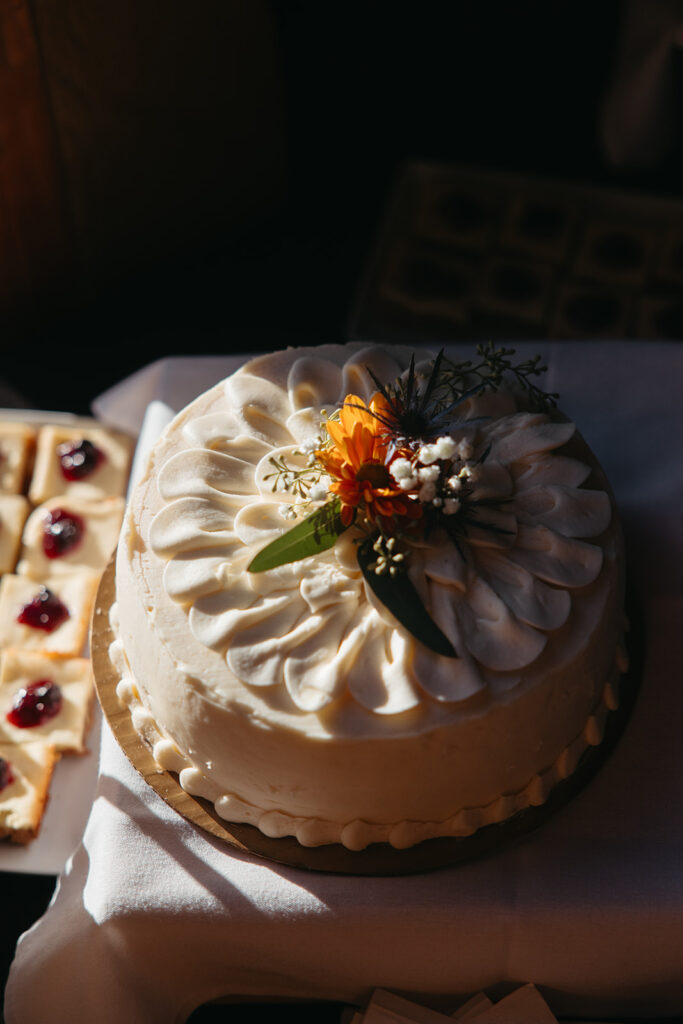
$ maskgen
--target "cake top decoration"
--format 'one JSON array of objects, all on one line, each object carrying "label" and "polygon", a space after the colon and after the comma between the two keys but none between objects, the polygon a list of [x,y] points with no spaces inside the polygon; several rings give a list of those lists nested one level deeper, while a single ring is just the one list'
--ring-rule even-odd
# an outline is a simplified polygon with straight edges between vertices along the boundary
[{"label": "cake top decoration", "polygon": [[292,454],[294,461],[281,455],[270,456],[271,472],[265,475],[274,492],[283,491],[294,499],[281,507],[282,517],[297,524],[263,548],[252,560],[247,569],[255,574],[329,550],[345,530],[355,527],[358,566],[373,593],[420,642],[442,656],[456,657],[452,644],[429,615],[406,570],[412,549],[428,545],[431,537],[445,534],[463,559],[463,547],[472,531],[497,534],[500,542],[516,535],[516,519],[506,507],[512,497],[498,465],[486,466],[494,444],[491,438],[483,449],[477,442],[476,420],[458,418],[458,409],[466,399],[497,391],[506,379],[525,393],[529,408],[546,412],[557,405],[557,395],[542,390],[533,379],[547,370],[538,357],[514,364],[515,350],[490,344],[477,346],[477,361],[453,362],[441,351],[423,372],[416,372],[414,355],[407,370],[393,383],[382,383],[368,366],[368,372],[378,390],[368,401],[349,393],[340,408],[325,413],[319,436],[307,438]]}]

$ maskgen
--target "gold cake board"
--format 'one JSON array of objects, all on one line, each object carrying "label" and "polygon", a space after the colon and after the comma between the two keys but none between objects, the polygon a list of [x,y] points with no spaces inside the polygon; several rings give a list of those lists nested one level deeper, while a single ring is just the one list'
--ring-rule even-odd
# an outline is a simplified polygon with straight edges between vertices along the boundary
[{"label": "gold cake board", "polygon": [[120,702],[116,692],[118,676],[109,659],[109,647],[113,637],[109,621],[109,612],[115,596],[115,569],[113,558],[102,577],[95,605],[91,633],[91,653],[96,689],[106,719],[124,753],[149,786],[172,808],[199,829],[224,842],[227,847],[300,869],[340,874],[386,876],[426,872],[488,855],[533,830],[581,789],[611,752],[628,718],[636,696],[641,659],[636,657],[633,627],[630,633],[629,655],[631,664],[628,673],[622,676],[620,707],[608,716],[604,739],[600,746],[588,748],[572,776],[556,785],[543,805],[522,810],[506,821],[485,826],[470,836],[430,839],[402,851],[383,843],[373,844],[361,851],[350,851],[339,843],[309,848],[301,845],[294,837],[270,838],[251,825],[227,822],[218,815],[210,802],[193,796],[182,789],[175,773],[159,769],[148,746],[134,728],[128,708]]}]

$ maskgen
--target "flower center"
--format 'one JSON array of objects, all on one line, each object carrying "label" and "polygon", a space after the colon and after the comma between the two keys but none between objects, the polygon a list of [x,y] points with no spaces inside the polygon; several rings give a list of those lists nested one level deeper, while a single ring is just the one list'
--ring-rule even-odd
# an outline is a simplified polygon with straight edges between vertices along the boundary
[{"label": "flower center", "polygon": [[386,488],[391,487],[393,483],[387,467],[383,463],[371,462],[367,462],[360,467],[356,475],[356,482],[367,482],[374,488]]}]

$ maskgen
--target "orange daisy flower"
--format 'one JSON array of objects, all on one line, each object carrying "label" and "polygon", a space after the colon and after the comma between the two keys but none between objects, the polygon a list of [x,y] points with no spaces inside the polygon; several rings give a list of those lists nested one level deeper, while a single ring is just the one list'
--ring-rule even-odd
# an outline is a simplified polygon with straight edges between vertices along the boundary
[{"label": "orange daisy flower", "polygon": [[370,520],[374,523],[378,518],[389,519],[395,517],[418,518],[423,514],[420,504],[398,489],[388,467],[394,459],[407,453],[398,450],[389,455],[390,439],[387,428],[373,413],[386,417],[390,414],[390,409],[385,399],[378,393],[371,399],[369,407],[357,396],[348,394],[341,409],[339,421],[327,421],[326,428],[333,445],[316,451],[316,456],[332,480],[329,490],[338,495],[342,503],[341,516],[345,525],[350,525],[355,509],[362,504]]}]

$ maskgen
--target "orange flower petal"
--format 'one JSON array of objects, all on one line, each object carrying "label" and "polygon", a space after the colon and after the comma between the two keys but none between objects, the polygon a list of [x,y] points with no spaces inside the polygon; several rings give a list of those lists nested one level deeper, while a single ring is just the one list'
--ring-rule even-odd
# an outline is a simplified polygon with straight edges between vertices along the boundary
[{"label": "orange flower petal", "polygon": [[[391,419],[391,406],[381,394],[377,393],[370,401],[369,408],[357,395],[347,395],[338,420],[329,421],[326,426],[332,445],[315,453],[326,472],[333,478],[330,490],[339,496],[342,504],[342,520],[347,525],[352,521],[354,509],[362,502],[370,520],[385,519],[390,523],[395,517],[419,518],[422,513],[421,506],[394,487],[375,487],[367,480],[358,480],[359,471],[365,464],[386,465],[388,461],[389,440],[387,426],[372,413]],[[411,453],[402,451],[393,453],[393,458]]]},{"label": "orange flower petal", "polygon": [[345,399],[341,409],[341,422],[348,433],[350,433],[355,423],[360,422],[361,424],[372,428],[372,424],[377,421],[367,409],[365,402],[356,395],[348,394]]}]

